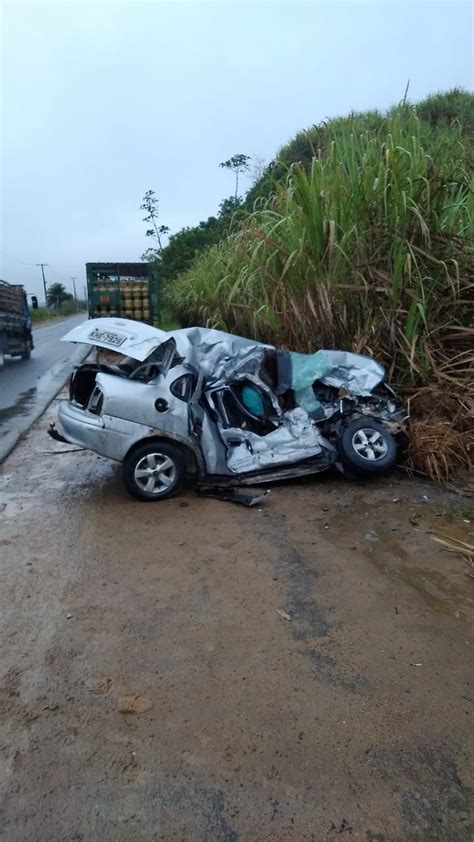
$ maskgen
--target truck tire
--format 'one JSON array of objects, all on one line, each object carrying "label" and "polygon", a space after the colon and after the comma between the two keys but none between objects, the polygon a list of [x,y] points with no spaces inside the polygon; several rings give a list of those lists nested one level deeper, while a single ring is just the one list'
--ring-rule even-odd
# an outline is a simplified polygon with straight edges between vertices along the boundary
[{"label": "truck tire", "polygon": [[24,352],[22,352],[21,357],[22,360],[28,360],[32,357],[31,356],[32,345],[30,341],[28,341],[27,346]]}]

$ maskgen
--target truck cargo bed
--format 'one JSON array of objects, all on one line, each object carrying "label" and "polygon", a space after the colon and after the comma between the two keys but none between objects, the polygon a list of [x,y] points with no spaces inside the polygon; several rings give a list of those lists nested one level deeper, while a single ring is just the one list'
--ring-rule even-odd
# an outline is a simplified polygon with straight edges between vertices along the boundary
[{"label": "truck cargo bed", "polygon": [[151,270],[150,264],[146,263],[86,263],[89,318],[108,317],[115,317],[119,316],[152,324],[157,313],[157,306],[155,282]]},{"label": "truck cargo bed", "polygon": [[6,314],[22,316],[24,311],[24,291],[22,285],[12,285],[0,279],[0,315],[4,315]]}]

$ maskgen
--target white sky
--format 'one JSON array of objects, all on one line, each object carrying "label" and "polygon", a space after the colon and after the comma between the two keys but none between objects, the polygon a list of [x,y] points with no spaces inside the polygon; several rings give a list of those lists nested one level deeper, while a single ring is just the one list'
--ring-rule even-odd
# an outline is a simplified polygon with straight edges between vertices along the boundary
[{"label": "white sky", "polygon": [[233,175],[219,168],[219,162],[239,152],[268,160],[299,130],[325,118],[357,109],[386,108],[401,98],[410,77],[409,97],[416,101],[428,93],[456,86],[473,89],[473,38],[472,7],[469,2],[371,0],[356,2],[250,2],[196,2],[38,2],[3,2],[1,6],[2,41],[1,210],[0,277],[43,297],[40,269],[33,264],[47,262],[47,282],[61,281],[72,291],[71,276],[78,276],[78,291],[83,289],[86,261],[136,261],[148,245],[139,207],[145,189],[154,188],[160,200],[161,222],[175,231],[216,213],[219,202],[233,192]]}]

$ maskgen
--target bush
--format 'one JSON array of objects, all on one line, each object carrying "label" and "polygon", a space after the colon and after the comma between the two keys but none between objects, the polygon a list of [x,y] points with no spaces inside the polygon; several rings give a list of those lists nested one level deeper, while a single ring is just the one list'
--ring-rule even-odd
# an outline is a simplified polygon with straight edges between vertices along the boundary
[{"label": "bush", "polygon": [[472,315],[474,281],[473,254],[473,194],[460,125],[443,119],[441,126],[420,121],[413,107],[403,104],[383,118],[373,113],[368,121],[360,114],[329,122],[325,127],[326,151],[311,158],[311,166],[292,164],[285,181],[277,184],[265,205],[249,213],[228,238],[201,254],[170,290],[170,300],[184,322],[203,323],[307,352],[317,347],[339,347],[375,356],[386,364],[390,379],[409,394],[433,384],[466,394],[472,386],[474,357]]}]

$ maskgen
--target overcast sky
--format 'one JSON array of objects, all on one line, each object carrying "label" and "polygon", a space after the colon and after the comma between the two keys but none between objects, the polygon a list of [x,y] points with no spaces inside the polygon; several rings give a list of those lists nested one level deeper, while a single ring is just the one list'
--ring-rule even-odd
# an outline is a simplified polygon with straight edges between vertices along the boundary
[{"label": "overcast sky", "polygon": [[468,2],[450,2],[375,0],[364,2],[249,2],[178,0],[171,2],[60,2],[2,2],[2,100],[1,167],[2,184],[0,276],[43,296],[39,262],[47,262],[47,281],[61,281],[72,290],[70,277],[75,275],[82,291],[87,261],[113,260],[136,261],[147,247],[139,206],[145,189],[154,188],[160,200],[161,222],[175,231],[216,213],[219,202],[233,191],[233,176],[217,164],[235,153],[244,153],[268,161],[297,131],[330,116],[347,113],[351,109],[387,108],[402,97],[409,77],[411,100],[458,85],[472,90],[472,5]]}]

